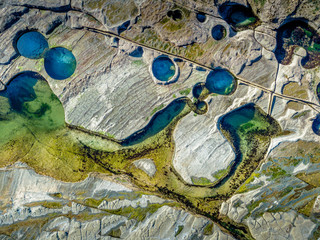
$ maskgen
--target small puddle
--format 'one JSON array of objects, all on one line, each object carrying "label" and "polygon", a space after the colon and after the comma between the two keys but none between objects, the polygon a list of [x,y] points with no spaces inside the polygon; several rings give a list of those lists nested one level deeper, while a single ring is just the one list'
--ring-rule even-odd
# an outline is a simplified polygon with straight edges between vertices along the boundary
[{"label": "small puddle", "polygon": [[218,41],[221,40],[226,37],[226,34],[227,32],[225,27],[221,25],[215,25],[217,26],[213,27],[211,33],[213,38]]},{"label": "small puddle", "polygon": [[314,133],[320,136],[320,114],[318,114],[314,120],[312,124],[312,129]]},{"label": "small puddle", "polygon": [[202,23],[206,21],[206,15],[204,13],[200,12],[199,11],[196,15],[197,20]]},{"label": "small puddle", "polygon": [[130,53],[129,52],[129,56],[137,58],[141,58],[143,54],[143,49],[140,45],[139,47],[136,48],[138,49],[136,49]]}]

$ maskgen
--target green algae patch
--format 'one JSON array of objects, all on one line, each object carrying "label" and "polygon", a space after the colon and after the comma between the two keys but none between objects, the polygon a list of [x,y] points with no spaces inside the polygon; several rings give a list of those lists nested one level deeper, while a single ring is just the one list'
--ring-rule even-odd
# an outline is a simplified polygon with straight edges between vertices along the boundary
[{"label": "green algae patch", "polygon": [[255,172],[254,172],[240,187],[237,191],[237,193],[243,193],[256,188],[260,187],[262,185],[258,185],[254,187],[250,187],[247,185],[254,181],[254,179],[260,177],[260,174]]},{"label": "green algae patch", "polygon": [[203,234],[206,235],[212,235],[213,234],[213,230],[214,224],[212,223],[210,223],[206,225],[203,231]]},{"label": "green algae patch", "polygon": [[139,10],[133,0],[116,0],[112,1],[106,0],[86,0],[83,2],[83,6],[86,10],[93,11],[99,9],[106,18],[108,25],[118,25],[137,16],[139,14]]},{"label": "green algae patch", "polygon": [[186,88],[188,89],[180,90],[179,92],[180,94],[185,96],[189,95],[190,91],[191,93],[191,88]]},{"label": "green algae patch", "polygon": [[210,185],[213,183],[210,180],[204,177],[191,177],[191,180],[194,185],[199,185],[203,186]]},{"label": "green algae patch", "polygon": [[175,237],[176,237],[181,233],[184,228],[184,226],[183,225],[179,225],[176,233],[175,232]]},{"label": "green algae patch", "polygon": [[150,215],[154,213],[160,208],[164,206],[168,206],[175,207],[176,205],[176,203],[168,203],[164,204],[150,204],[146,207],[142,208],[143,207],[139,207],[135,208],[130,206],[131,207],[126,207],[114,210],[110,210],[106,209],[103,211],[110,212],[108,213],[124,216],[129,218],[127,219],[134,219],[139,222],[141,222],[148,216],[146,215]]},{"label": "green algae patch", "polygon": [[27,207],[29,207],[42,206],[46,208],[53,209],[59,209],[63,207],[63,204],[60,202],[47,201],[44,201],[40,202],[35,202],[27,204],[24,205]]}]

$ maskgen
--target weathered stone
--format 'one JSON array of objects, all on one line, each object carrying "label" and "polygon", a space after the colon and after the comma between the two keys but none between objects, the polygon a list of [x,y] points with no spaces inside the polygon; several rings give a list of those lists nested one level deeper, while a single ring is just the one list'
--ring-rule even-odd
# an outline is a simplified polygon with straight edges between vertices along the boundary
[{"label": "weathered stone", "polygon": [[152,159],[140,159],[133,162],[133,164],[138,168],[142,170],[147,173],[150,177],[153,177],[156,172],[156,167]]}]

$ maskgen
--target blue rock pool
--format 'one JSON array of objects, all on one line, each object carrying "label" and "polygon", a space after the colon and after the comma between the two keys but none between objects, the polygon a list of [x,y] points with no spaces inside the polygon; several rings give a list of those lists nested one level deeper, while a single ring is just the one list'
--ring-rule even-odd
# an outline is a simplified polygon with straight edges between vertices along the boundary
[{"label": "blue rock pool", "polygon": [[227,71],[227,70],[222,69],[218,69],[213,71],[212,71],[208,74],[205,85],[208,90],[212,93],[215,93],[223,95],[227,95],[231,94],[234,90],[236,86],[236,81],[232,74]]},{"label": "blue rock pool", "polygon": [[62,47],[57,47],[49,50],[45,55],[45,59],[44,64],[46,71],[51,78],[58,80],[62,80],[70,77],[74,72],[76,68],[76,59],[72,53],[72,52]]},{"label": "blue rock pool", "polygon": [[202,23],[205,22],[206,18],[206,15],[203,13],[200,12],[196,14],[196,17],[198,21]]},{"label": "blue rock pool", "polygon": [[172,60],[167,57],[162,56],[155,59],[152,64],[152,71],[155,78],[161,81],[167,82],[168,81],[175,75],[176,69],[174,64]]},{"label": "blue rock pool", "polygon": [[48,43],[44,36],[38,32],[32,31],[24,33],[21,37],[20,36],[17,42],[17,47],[18,51],[22,56],[33,59],[37,59],[43,57],[43,55],[46,49],[48,49]]},{"label": "blue rock pool", "polygon": [[224,26],[220,25],[215,25],[217,26],[213,27],[211,33],[212,33],[212,37],[216,40],[218,41],[223,39],[224,37],[225,39],[226,34],[226,30]]},{"label": "blue rock pool", "polygon": [[164,109],[157,112],[151,119],[147,126],[126,138],[126,139],[122,140],[122,145],[125,146],[131,146],[135,144],[139,143],[145,140],[150,137],[154,136],[170,124],[173,119],[180,114],[186,105],[187,104],[185,99],[180,98],[173,101],[165,108]]}]

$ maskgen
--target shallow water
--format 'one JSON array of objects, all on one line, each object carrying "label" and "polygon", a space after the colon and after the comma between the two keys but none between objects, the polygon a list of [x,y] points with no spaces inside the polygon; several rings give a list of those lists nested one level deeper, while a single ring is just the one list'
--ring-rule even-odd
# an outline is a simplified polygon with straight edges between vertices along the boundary
[{"label": "shallow water", "polygon": [[35,132],[47,132],[65,126],[64,111],[61,103],[51,90],[48,84],[39,74],[32,72],[24,72],[13,78],[7,86],[5,91],[0,92],[0,102],[1,106],[0,113],[0,127],[1,129],[0,142],[5,143],[18,136],[22,133],[26,133],[26,129]]},{"label": "shallow water", "polygon": [[53,48],[48,51],[45,55],[45,59],[44,64],[46,71],[51,78],[58,80],[62,80],[70,77],[74,72],[76,68],[76,59],[72,53],[72,52],[62,47],[56,47],[58,48]]},{"label": "shallow water", "polygon": [[33,59],[37,59],[43,57],[43,55],[46,49],[48,49],[48,43],[44,36],[38,32],[32,31],[30,32],[25,33],[18,39],[17,44],[17,48],[20,54],[25,57]]},{"label": "shallow water", "polygon": [[221,69],[217,69],[217,70],[212,71],[208,74],[205,85],[208,90],[212,93],[215,93],[223,95],[228,95],[232,93],[236,85],[234,77],[226,70]]},{"label": "shallow water", "polygon": [[249,103],[226,114],[219,119],[219,126],[223,131],[227,131],[229,136],[228,138],[229,142],[233,145],[235,151],[236,157],[228,175],[216,186],[220,186],[226,182],[235,172],[242,161],[244,155],[255,147],[254,145],[249,146],[251,141],[256,141],[253,139],[268,138],[273,136],[279,132],[281,128],[275,120],[267,117],[265,113],[258,107],[254,103]]},{"label": "shallow water", "polygon": [[232,22],[237,26],[247,26],[255,22],[256,22],[256,18],[247,13],[243,11],[237,11],[237,10],[233,12],[230,17]]},{"label": "shallow water", "polygon": [[152,71],[154,75],[158,80],[163,81],[168,81],[174,76],[175,72],[176,71],[175,66],[171,59],[170,59],[167,57],[159,57],[155,59],[152,65]]}]

